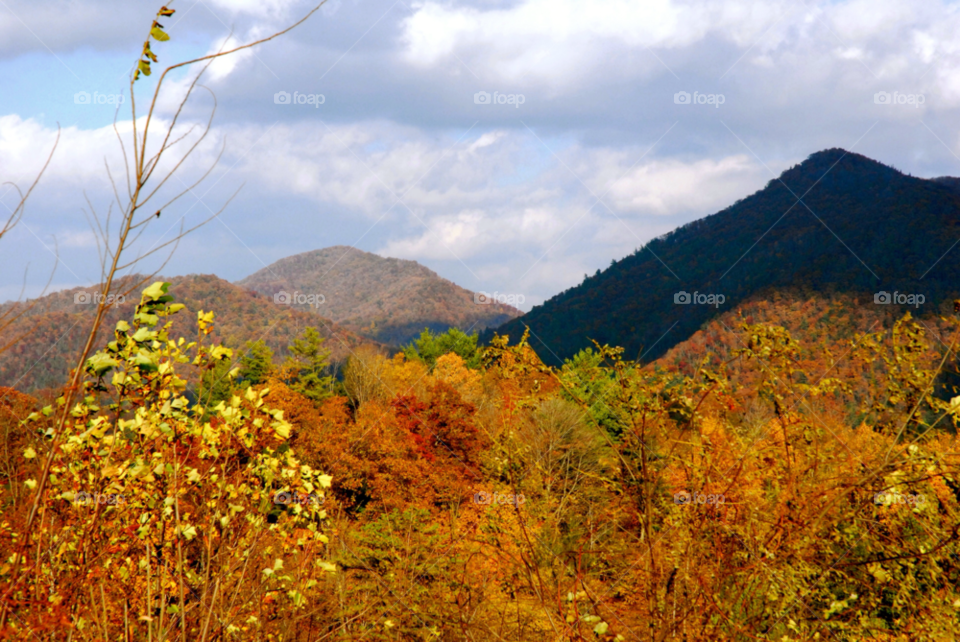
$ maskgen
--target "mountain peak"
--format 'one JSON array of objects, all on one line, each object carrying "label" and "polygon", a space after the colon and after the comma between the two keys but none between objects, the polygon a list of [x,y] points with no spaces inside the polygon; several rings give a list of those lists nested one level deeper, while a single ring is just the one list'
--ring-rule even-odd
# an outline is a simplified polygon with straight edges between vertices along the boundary
[{"label": "mountain peak", "polygon": [[812,154],[799,164],[785,171],[783,175],[813,175],[819,178],[834,172],[875,172],[903,174],[897,170],[880,162],[860,154],[840,148],[829,148]]},{"label": "mountain peak", "polygon": [[272,297],[286,295],[304,298],[304,307],[362,335],[381,342],[397,345],[407,343],[427,328],[441,332],[453,326],[468,332],[494,327],[520,315],[520,311],[510,306],[495,303],[479,304],[472,293],[414,261],[383,257],[348,246],[340,245],[311,251],[284,258],[238,282],[242,286]]},{"label": "mountain peak", "polygon": [[837,147],[835,148],[829,148],[815,152],[808,157],[806,161],[819,162],[827,161],[831,162],[835,162],[847,156],[862,158],[867,160],[871,160],[866,157],[848,151],[842,148]]}]

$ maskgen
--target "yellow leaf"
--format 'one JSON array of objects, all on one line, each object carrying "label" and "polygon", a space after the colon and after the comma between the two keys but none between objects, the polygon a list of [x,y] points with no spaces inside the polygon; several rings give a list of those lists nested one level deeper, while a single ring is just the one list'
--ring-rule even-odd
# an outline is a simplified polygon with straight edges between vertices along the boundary
[{"label": "yellow leaf", "polygon": [[284,439],[286,439],[290,437],[292,426],[288,423],[284,421],[275,421],[272,425],[277,435]]},{"label": "yellow leaf", "polygon": [[336,572],[337,568],[335,564],[323,561],[318,561],[317,565],[325,572]]},{"label": "yellow leaf", "polygon": [[156,300],[165,295],[170,284],[158,281],[154,283],[142,292],[143,296],[152,300]]},{"label": "yellow leaf", "polygon": [[150,32],[150,35],[155,39],[161,42],[168,41],[170,38],[168,34],[158,27],[153,27]]}]

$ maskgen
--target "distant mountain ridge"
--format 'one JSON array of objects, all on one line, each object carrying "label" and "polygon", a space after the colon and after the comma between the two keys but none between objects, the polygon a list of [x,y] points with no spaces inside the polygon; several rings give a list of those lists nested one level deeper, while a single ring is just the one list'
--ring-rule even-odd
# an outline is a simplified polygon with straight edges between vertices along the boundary
[{"label": "distant mountain ridge", "polygon": [[[865,305],[873,305],[873,295],[886,292],[888,298],[921,295],[924,302],[912,307],[916,316],[942,310],[960,289],[960,180],[948,176],[930,180],[912,177],[865,157],[837,148],[816,153],[769,182],[765,188],[714,215],[692,222],[648,243],[631,255],[496,330],[517,340],[527,325],[531,330],[531,344],[546,361],[556,364],[591,345],[591,339],[625,348],[627,358],[655,359],[694,333],[708,321],[758,293],[796,286],[810,292],[858,294]],[[723,295],[723,304],[706,305],[674,302],[695,295]]]},{"label": "distant mountain ridge", "polygon": [[[276,305],[273,300],[212,275],[190,275],[170,278],[156,277],[171,283],[169,293],[187,308],[172,316],[172,337],[197,338],[197,311],[215,312],[215,333],[203,340],[210,342],[222,342],[230,347],[241,348],[245,342],[261,339],[273,350],[279,361],[286,354],[286,350],[308,325],[317,327],[333,360],[343,362],[358,345],[371,342],[336,324],[299,309]],[[30,391],[63,385],[68,379],[69,369],[74,366],[92,323],[95,307],[90,301],[94,288],[76,288],[57,292],[26,303],[2,304],[0,311],[24,312],[17,321],[0,331],[0,345],[5,345],[16,337],[24,337],[0,354],[0,385]],[[130,320],[140,295],[133,293],[118,306],[110,308],[94,348],[100,349],[111,339],[116,322],[121,319]]]},{"label": "distant mountain ridge", "polygon": [[497,326],[522,314],[517,308],[497,303],[477,304],[474,293],[455,284],[414,261],[382,257],[347,246],[334,246],[284,258],[237,282],[238,285],[281,300],[285,297],[296,307],[316,313],[358,334],[386,344],[399,345],[409,342],[427,328],[440,332],[454,326],[470,333]]}]

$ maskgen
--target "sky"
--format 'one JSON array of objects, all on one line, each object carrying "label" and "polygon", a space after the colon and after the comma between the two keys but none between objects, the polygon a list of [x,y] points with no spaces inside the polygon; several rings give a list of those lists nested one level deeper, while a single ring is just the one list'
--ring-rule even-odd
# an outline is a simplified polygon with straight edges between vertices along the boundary
[{"label": "sky", "polygon": [[[521,296],[526,311],[681,224],[712,214],[756,191],[817,150],[839,147],[865,155],[917,177],[960,176],[960,16],[957,5],[939,0],[759,0],[481,0],[475,1],[329,0],[304,23],[279,38],[214,61],[176,115],[200,64],[174,70],[162,81],[149,125],[147,156],[155,153],[176,116],[171,139],[142,194],[144,227],[126,257],[141,260],[129,269],[173,275],[213,273],[234,282],[288,255],[343,244],[385,256],[415,260],[469,290]],[[5,219],[53,154],[16,227],[0,239],[0,302],[100,282],[101,230],[116,242],[119,214],[127,204],[134,129],[141,134],[164,67],[264,38],[296,22],[316,5],[298,0],[177,0],[167,5],[177,13],[160,21],[170,40],[150,44],[159,61],[131,87],[130,77],[161,2],[0,0],[0,220]],[[218,216],[182,239],[171,255],[168,241],[219,212]]]}]

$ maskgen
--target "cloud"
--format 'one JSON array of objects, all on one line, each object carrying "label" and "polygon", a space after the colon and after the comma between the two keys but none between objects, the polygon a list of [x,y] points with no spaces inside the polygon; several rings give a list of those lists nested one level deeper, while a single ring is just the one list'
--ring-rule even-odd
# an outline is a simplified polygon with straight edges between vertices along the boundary
[{"label": "cloud", "polygon": [[631,169],[624,175],[608,183],[609,201],[621,211],[671,216],[685,212],[697,212],[716,211],[745,196],[751,186],[758,190],[769,178],[766,170],[745,153],[717,160],[706,159],[685,163],[676,159],[654,160]]},{"label": "cloud", "polygon": [[[789,2],[785,0],[603,0],[589,5],[571,0],[433,1],[399,4],[389,0],[336,3],[281,40],[214,64],[204,82],[217,96],[215,128],[180,173],[185,183],[203,173],[227,144],[220,165],[205,183],[162,217],[148,245],[185,214],[188,221],[209,213],[243,185],[222,221],[190,238],[167,272],[214,271],[236,279],[281,256],[338,243],[358,243],[362,249],[419,260],[469,288],[524,292],[529,305],[569,286],[673,227],[724,208],[814,151],[838,145],[919,175],[960,174],[960,145],[952,124],[960,115],[960,14],[941,0],[919,3],[891,0]],[[61,144],[24,222],[42,238],[55,234],[77,282],[83,282],[87,237],[80,233],[85,190],[100,212],[112,198],[104,158],[122,185],[124,175],[109,108],[73,104],[74,92],[112,89],[140,50],[143,32],[157,8],[95,0],[80,4],[9,0],[0,7],[0,70],[12,83],[10,114],[0,115],[0,177],[26,184],[39,170],[55,136],[55,122],[63,123]],[[213,0],[179,8],[161,57],[164,64],[253,40],[289,23],[313,6],[301,0]],[[44,251],[26,230],[3,260],[16,268]],[[157,125],[167,124],[188,81],[177,75],[160,100]],[[183,128],[204,123],[213,100],[203,91],[183,114]],[[675,103],[680,91],[724,94],[720,107]],[[521,106],[475,103],[478,91],[525,94]],[[275,103],[277,91],[324,94],[321,106]],[[921,106],[876,103],[877,92],[925,96]],[[121,121],[118,128],[127,137],[132,124]],[[113,54],[96,57],[83,53],[92,49]],[[170,193],[185,184],[173,179]]]},{"label": "cloud", "polygon": [[508,8],[487,10],[428,1],[414,5],[414,14],[403,21],[403,52],[409,63],[425,67],[435,67],[458,57],[465,59],[466,63],[507,81],[540,80],[553,84],[574,84],[584,75],[610,61],[603,55],[613,49],[674,49],[688,47],[712,34],[718,34],[739,46],[748,44],[772,25],[783,12],[784,4],[764,1],[740,2],[682,3],[669,0],[651,0],[639,3],[628,0],[604,0],[587,4],[573,0],[526,0]]}]

